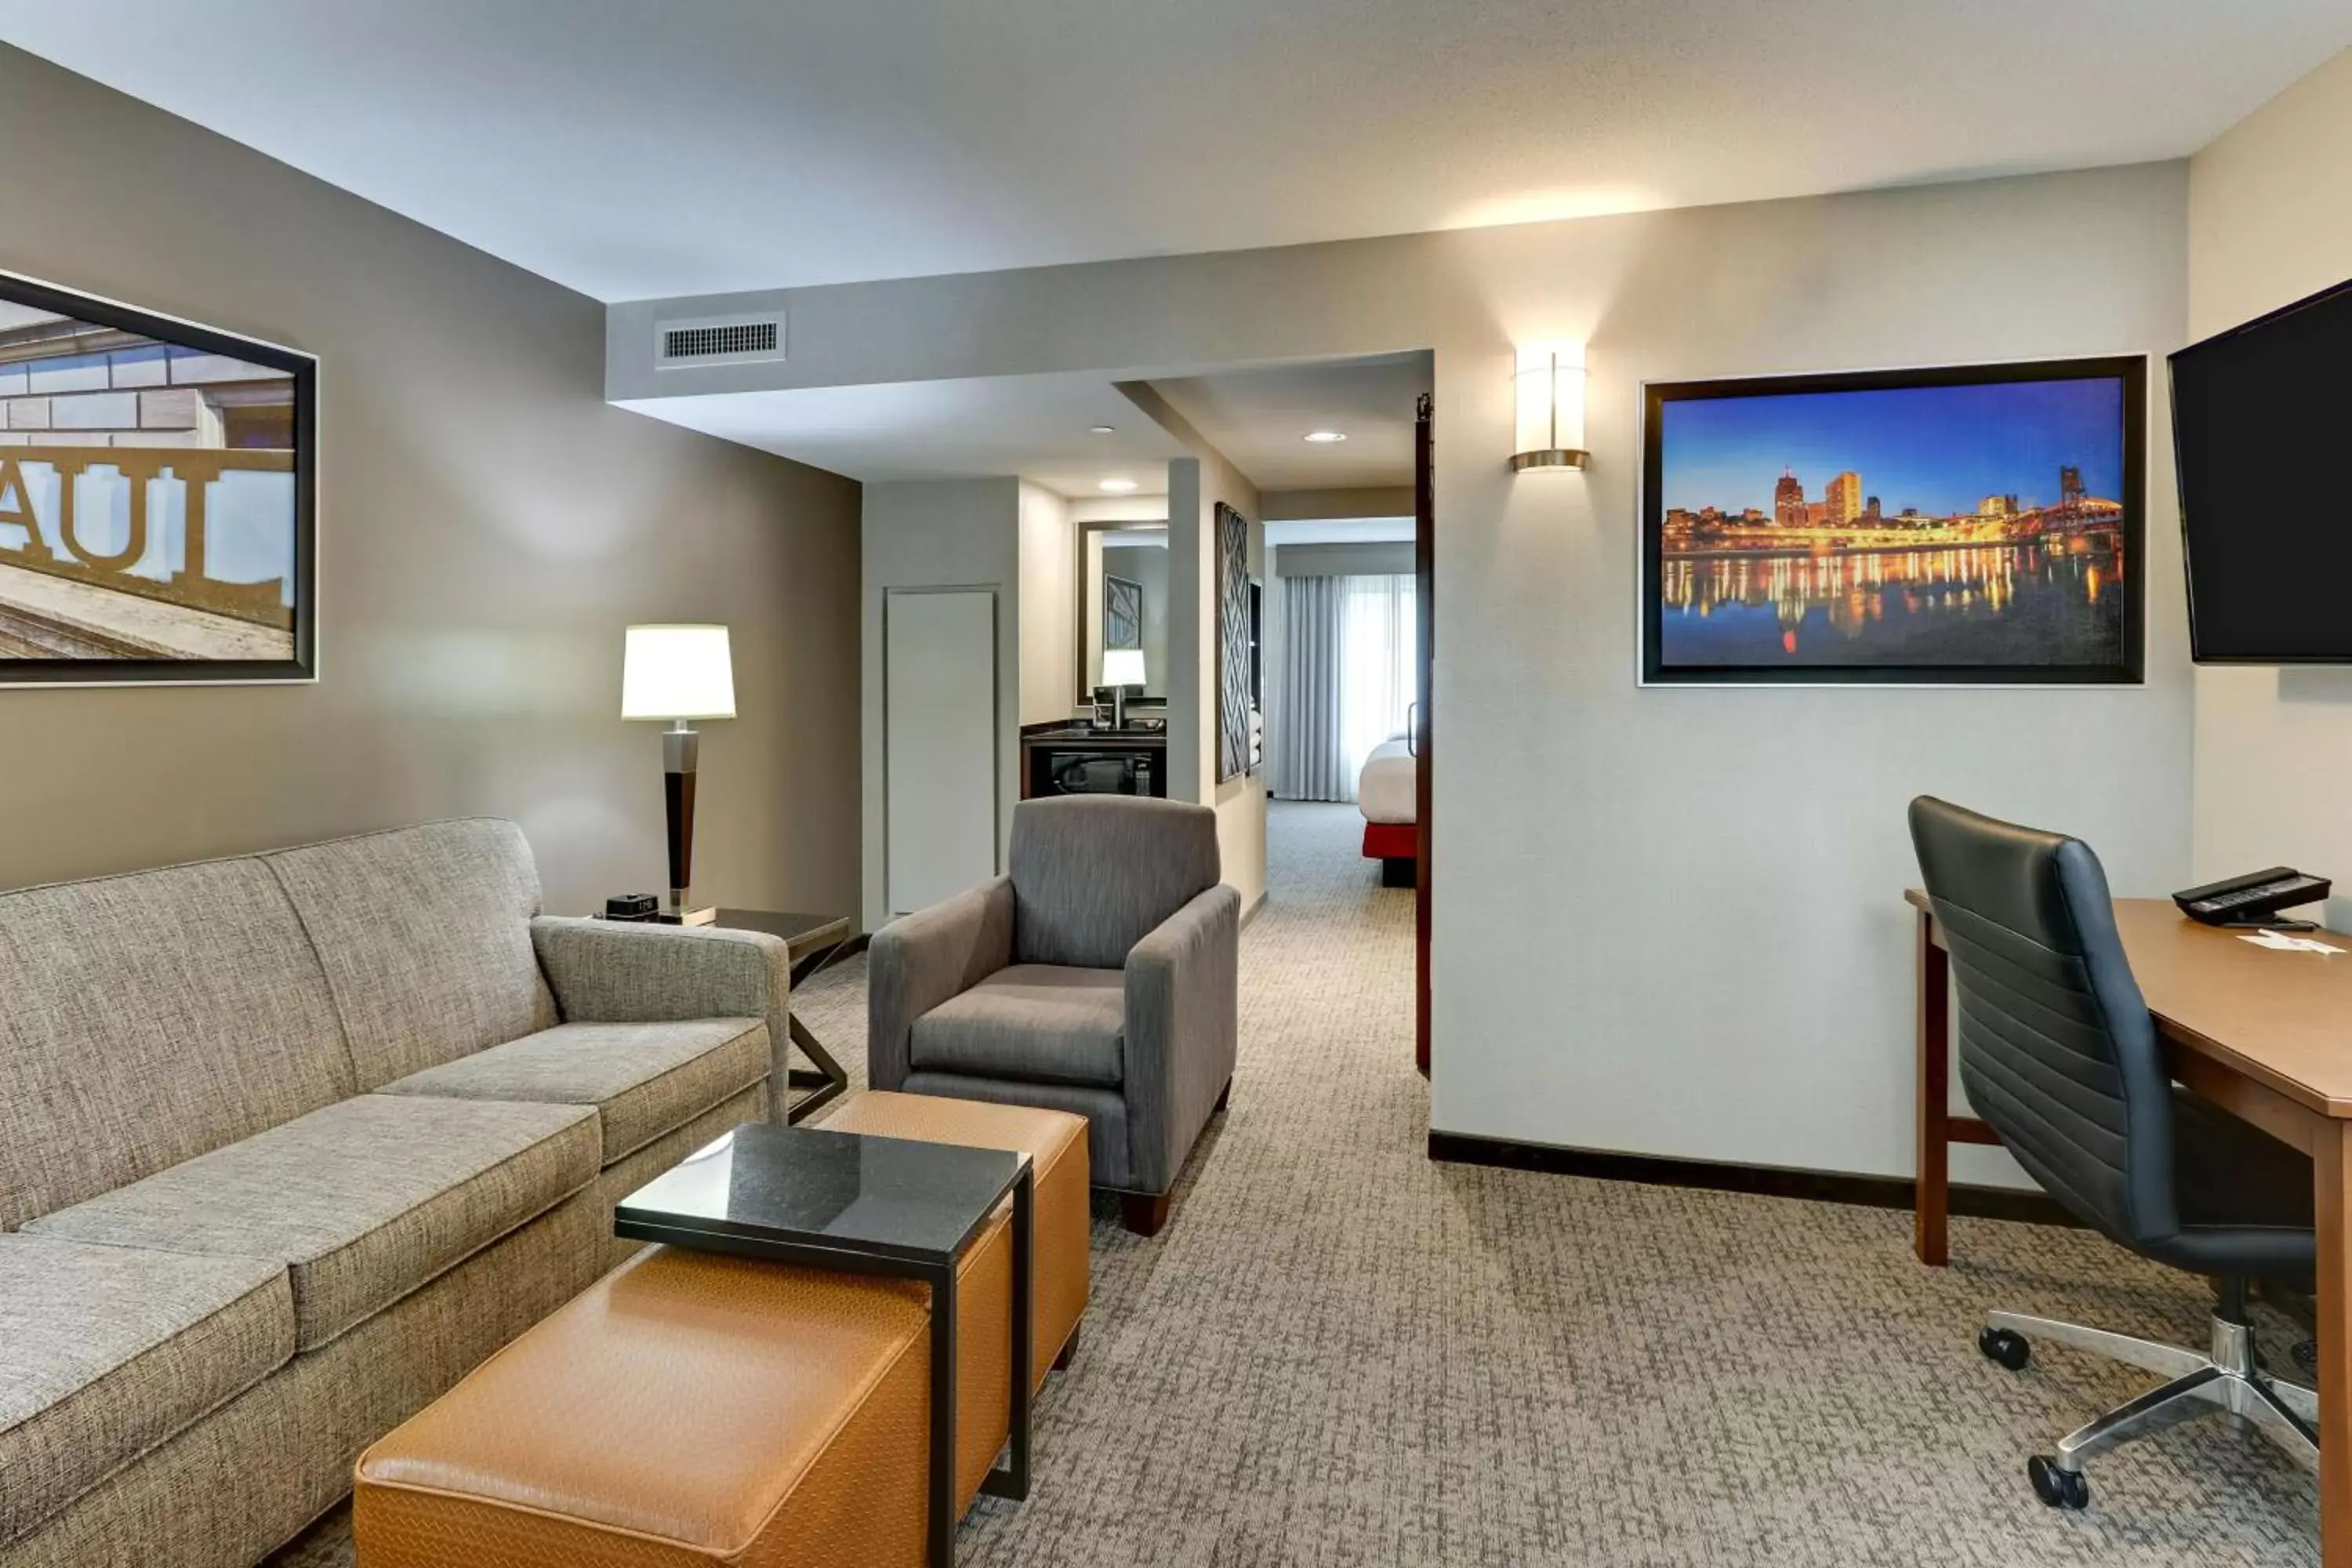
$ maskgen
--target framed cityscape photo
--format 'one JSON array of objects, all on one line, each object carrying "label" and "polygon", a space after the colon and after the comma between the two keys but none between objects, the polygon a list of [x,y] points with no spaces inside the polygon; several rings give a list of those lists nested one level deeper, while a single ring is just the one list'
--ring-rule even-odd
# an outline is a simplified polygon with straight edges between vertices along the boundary
[{"label": "framed cityscape photo", "polygon": [[1650,384],[1646,395],[1642,511],[1642,680],[1643,684],[2110,684],[2143,679],[2145,360],[2132,357]]},{"label": "framed cityscape photo", "polygon": [[0,272],[0,685],[296,681],[315,679],[316,360],[296,352]]}]

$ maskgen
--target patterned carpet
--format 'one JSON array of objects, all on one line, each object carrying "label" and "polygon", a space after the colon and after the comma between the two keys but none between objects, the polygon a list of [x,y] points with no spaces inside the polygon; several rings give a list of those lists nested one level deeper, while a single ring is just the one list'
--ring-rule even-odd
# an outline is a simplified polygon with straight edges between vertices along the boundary
[{"label": "patterned carpet", "polygon": [[[1076,1365],[1051,1382],[1038,1409],[1036,1489],[1024,1504],[982,1499],[962,1527],[960,1563],[1009,1568],[1306,1568],[1306,1564],[1526,1565],[2014,1565],[2295,1564],[2317,1561],[2312,1476],[2263,1439],[2210,1419],[2094,1462],[2092,1509],[2077,1516],[2045,1510],[2024,1484],[2023,1457],[2144,1385],[2147,1375],[2053,1347],[2016,1375],[1981,1361],[1970,1342],[1982,1311],[1998,1304],[2189,1342],[2202,1341],[2203,1288],[2079,1231],[1956,1220],[1950,1270],[1916,1266],[1903,1213],[1429,1163],[1425,1089],[1410,1063],[1411,894],[1381,890],[1349,807],[1275,806],[1270,900],[1244,938],[1242,1057],[1231,1109],[1194,1155],[1168,1229],[1147,1243],[1097,1209],[1094,1297]],[[862,1058],[862,968],[853,963],[805,988],[798,1010],[848,1061]],[[351,1562],[347,1521],[334,1517],[284,1560],[320,1567]]]}]

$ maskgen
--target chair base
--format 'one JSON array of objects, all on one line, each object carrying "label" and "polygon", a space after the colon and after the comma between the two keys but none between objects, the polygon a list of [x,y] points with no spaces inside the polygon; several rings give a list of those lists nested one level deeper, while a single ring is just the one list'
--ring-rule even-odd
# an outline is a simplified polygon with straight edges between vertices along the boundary
[{"label": "chair base", "polygon": [[2251,1325],[2226,1306],[2212,1315],[2210,1348],[2205,1353],[2075,1324],[2006,1312],[1992,1312],[1978,1342],[1984,1354],[2015,1370],[2024,1367],[2032,1340],[2064,1344],[2165,1375],[2169,1380],[2061,1438],[2053,1456],[2034,1456],[2028,1468],[2037,1493],[2050,1505],[2079,1509],[2087,1502],[2088,1488],[2081,1473],[2084,1460],[2133,1440],[2208,1414],[2225,1413],[2258,1426],[2299,1459],[2315,1466],[2317,1400],[2315,1391],[2272,1377],[2259,1363]]}]

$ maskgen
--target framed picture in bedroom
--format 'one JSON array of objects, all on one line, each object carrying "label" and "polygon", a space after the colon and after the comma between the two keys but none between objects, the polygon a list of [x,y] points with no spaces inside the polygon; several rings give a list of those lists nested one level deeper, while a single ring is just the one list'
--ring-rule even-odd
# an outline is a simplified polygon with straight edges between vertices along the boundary
[{"label": "framed picture in bedroom", "polygon": [[1645,684],[2098,685],[2140,683],[2144,660],[2146,359],[2128,357],[1648,384],[1641,509],[1641,683]]},{"label": "framed picture in bedroom", "polygon": [[0,272],[0,686],[306,681],[316,676],[316,359],[299,352]]}]

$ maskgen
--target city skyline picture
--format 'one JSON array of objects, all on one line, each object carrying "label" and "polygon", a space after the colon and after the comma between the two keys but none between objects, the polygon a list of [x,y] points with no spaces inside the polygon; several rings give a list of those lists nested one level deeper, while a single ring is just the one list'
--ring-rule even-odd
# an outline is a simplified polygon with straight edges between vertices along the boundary
[{"label": "city skyline picture", "polygon": [[1652,385],[1647,389],[1643,518],[1643,677],[1644,683],[2108,683],[2140,679],[2145,361],[2131,358]]}]

